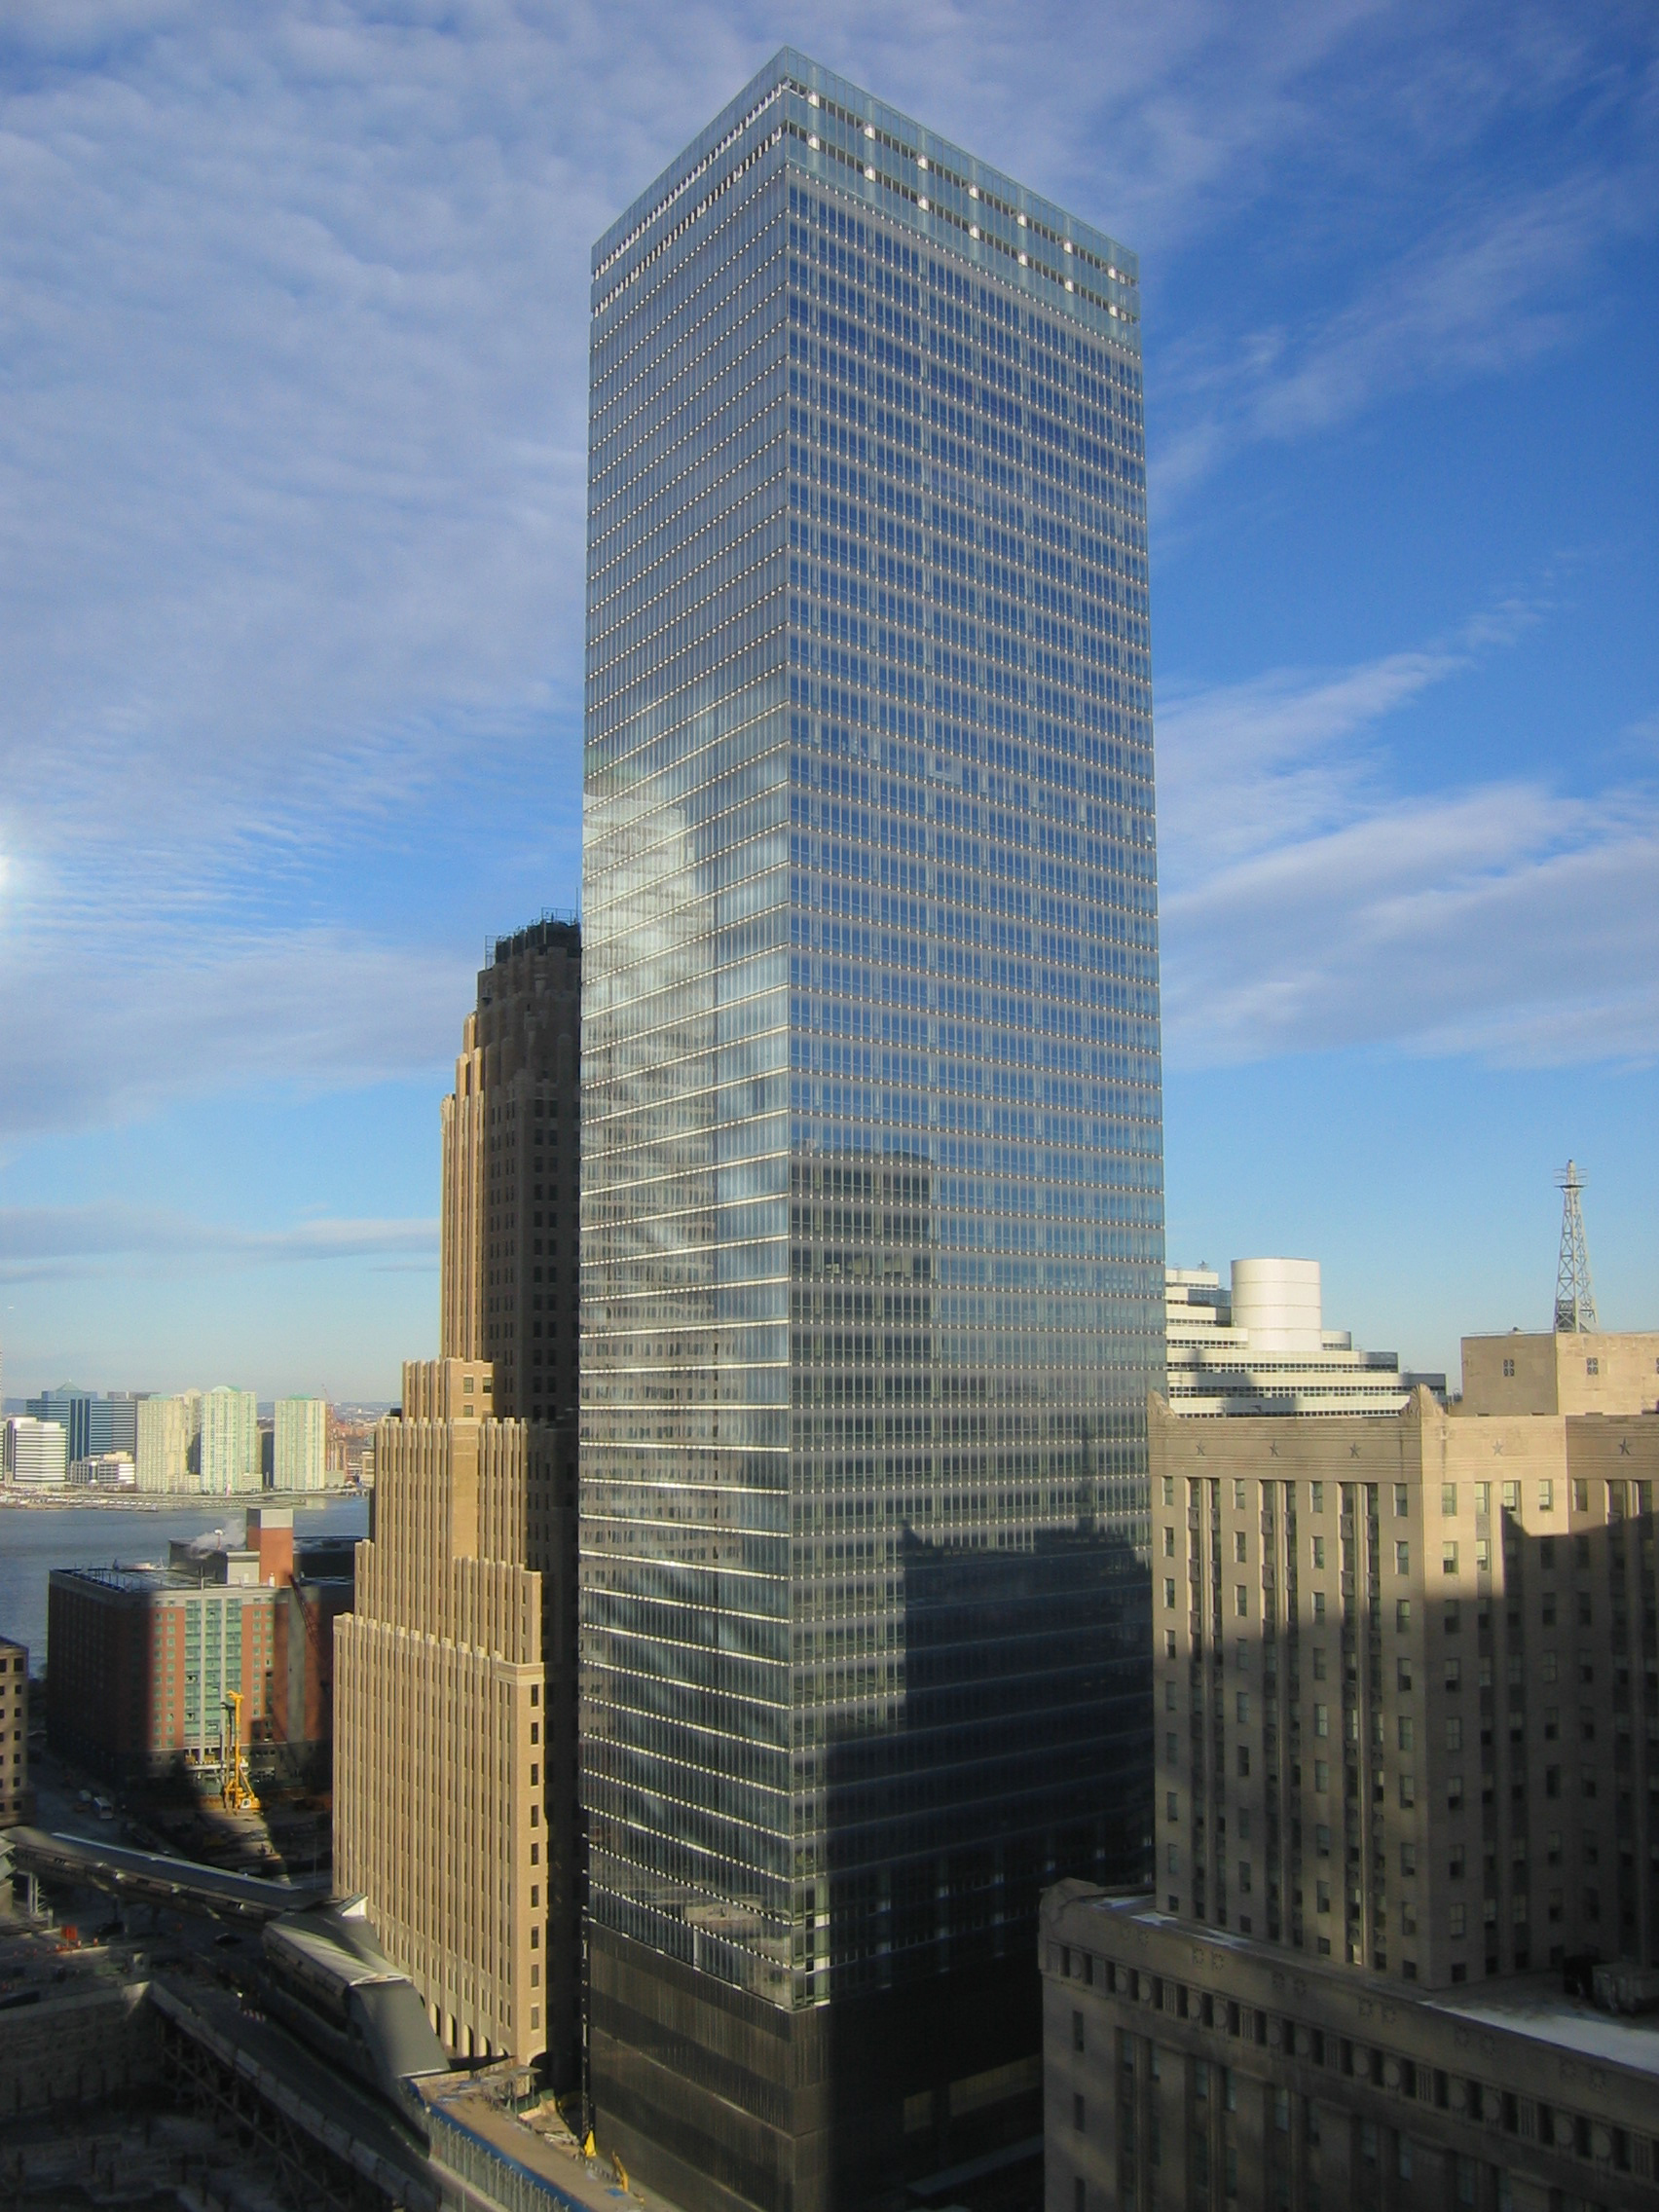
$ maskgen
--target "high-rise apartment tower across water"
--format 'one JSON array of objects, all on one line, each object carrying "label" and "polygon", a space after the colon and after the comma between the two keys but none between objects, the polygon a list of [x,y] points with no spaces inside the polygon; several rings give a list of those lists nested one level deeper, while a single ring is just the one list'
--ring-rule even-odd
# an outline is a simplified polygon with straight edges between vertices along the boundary
[{"label": "high-rise apartment tower across water", "polygon": [[1159,978],[1138,278],[1125,248],[794,53],[783,52],[599,241],[593,259],[585,765],[582,1242],[582,1758],[589,1843],[590,2081],[603,2142],[686,2205],[807,2212],[1014,2144],[1038,2130],[1037,1899],[1061,1874],[1138,1874],[1150,1827],[1145,1399],[1164,1372]]}]

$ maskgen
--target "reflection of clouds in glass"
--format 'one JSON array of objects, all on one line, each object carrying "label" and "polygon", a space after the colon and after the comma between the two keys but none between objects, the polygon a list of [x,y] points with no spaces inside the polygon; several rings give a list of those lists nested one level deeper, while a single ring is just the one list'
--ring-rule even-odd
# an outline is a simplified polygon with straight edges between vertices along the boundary
[{"label": "reflection of clouds in glass", "polygon": [[[848,200],[773,130],[801,95],[759,85],[680,225],[647,197],[602,245],[591,441],[584,1028],[584,1681],[594,1923],[789,2007],[932,1969],[932,1945],[1024,1940],[1041,1870],[1138,1867],[1147,1808],[1108,1775],[1135,1771],[1139,1704],[1093,1645],[1122,1605],[1077,1633],[1075,1568],[1141,1587],[1145,1390],[1161,1377],[1161,1177],[1142,438],[1130,255],[1027,197],[1021,263],[996,249],[1019,188],[935,144],[941,207],[957,165],[983,187],[979,241],[930,227],[874,189]],[[1038,297],[1046,234],[1062,222],[1080,288]]]}]

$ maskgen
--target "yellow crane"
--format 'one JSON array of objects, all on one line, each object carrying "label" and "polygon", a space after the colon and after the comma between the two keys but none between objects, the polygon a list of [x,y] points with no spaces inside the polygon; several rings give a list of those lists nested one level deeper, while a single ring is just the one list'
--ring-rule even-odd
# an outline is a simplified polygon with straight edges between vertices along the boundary
[{"label": "yellow crane", "polygon": [[250,1783],[246,1752],[242,1740],[241,1721],[242,1693],[234,1690],[226,1693],[223,1707],[230,1715],[231,1745],[221,1761],[222,1778],[221,1802],[231,1812],[259,1811],[259,1802]]}]

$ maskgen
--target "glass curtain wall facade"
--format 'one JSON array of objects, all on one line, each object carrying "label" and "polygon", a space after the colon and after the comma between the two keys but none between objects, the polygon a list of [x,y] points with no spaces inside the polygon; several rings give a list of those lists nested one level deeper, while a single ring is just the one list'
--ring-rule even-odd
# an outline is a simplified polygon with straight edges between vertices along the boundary
[{"label": "glass curtain wall facade", "polygon": [[1125,249],[795,54],[784,52],[595,247],[592,307],[584,838],[581,1566],[582,1790],[589,1828],[590,2078],[600,2117],[647,2176],[688,2206],[848,2202],[851,2175],[919,2168],[1035,2121],[1038,1894],[1059,1875],[1138,1876],[1151,1825],[1144,1402],[1163,1372],[1161,1139],[1156,867],[1137,269]]}]

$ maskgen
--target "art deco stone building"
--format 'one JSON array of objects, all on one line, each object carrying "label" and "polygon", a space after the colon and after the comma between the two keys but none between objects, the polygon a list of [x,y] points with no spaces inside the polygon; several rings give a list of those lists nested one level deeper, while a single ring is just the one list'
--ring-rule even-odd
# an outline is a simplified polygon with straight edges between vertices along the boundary
[{"label": "art deco stone building", "polygon": [[581,1835],[574,1792],[576,1262],[580,934],[573,924],[542,921],[496,943],[466,1022],[454,1094],[442,1106],[441,1360],[405,1364],[402,1407],[377,1430],[373,1533],[358,1555],[356,1614],[337,1639],[336,1870],[342,1884],[365,1892],[382,1943],[424,1992],[440,2034],[457,2052],[541,2056],[558,2086],[573,2079],[579,2047]]},{"label": "art deco stone building", "polygon": [[1186,1421],[1155,1399],[1151,1418],[1158,1822],[1156,1890],[1138,1899],[1056,1891],[1046,1921],[1049,2203],[1059,2212],[1167,2202],[1272,2206],[1397,2201],[1414,2181],[1455,2205],[1652,2201],[1659,2034],[1563,1995],[1564,1974],[1612,2004],[1659,1996],[1659,1600],[1655,1585],[1655,1485],[1659,1480],[1659,1336],[1468,1339],[1460,1404],[1445,1411],[1421,1388],[1401,1416]]},{"label": "art deco stone building", "polygon": [[543,919],[495,942],[490,961],[478,976],[476,1011],[466,1017],[454,1092],[442,1106],[443,1183],[441,1251],[443,1357],[490,1361],[496,1373],[497,1416],[567,1424],[573,1466],[577,1376],[581,933],[574,922]]},{"label": "art deco stone building", "polygon": [[547,2046],[546,1837],[540,1766],[546,1761],[541,1576],[528,1565],[533,1493],[549,1476],[550,1439],[524,1423],[489,1419],[488,1370],[471,1362],[404,1363],[402,1413],[380,1427],[372,1538],[357,1548],[355,1612],[336,1625],[335,1870],[342,1891],[365,1893],[381,1943],[423,1992],[443,2042],[461,2056],[506,2054],[527,2062]]}]

